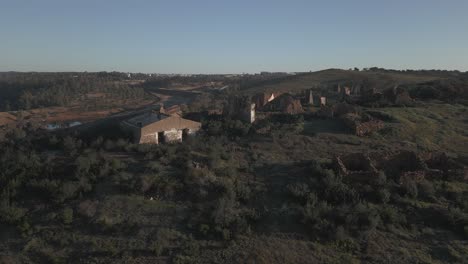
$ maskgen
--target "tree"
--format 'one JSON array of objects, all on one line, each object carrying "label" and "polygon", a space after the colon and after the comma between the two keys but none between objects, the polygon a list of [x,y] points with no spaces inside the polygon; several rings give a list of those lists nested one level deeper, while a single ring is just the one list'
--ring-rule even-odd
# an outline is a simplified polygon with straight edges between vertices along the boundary
[{"label": "tree", "polygon": [[23,109],[27,109],[25,110],[31,109],[34,97],[33,96],[29,91],[24,91],[21,95],[19,99],[20,107]]}]

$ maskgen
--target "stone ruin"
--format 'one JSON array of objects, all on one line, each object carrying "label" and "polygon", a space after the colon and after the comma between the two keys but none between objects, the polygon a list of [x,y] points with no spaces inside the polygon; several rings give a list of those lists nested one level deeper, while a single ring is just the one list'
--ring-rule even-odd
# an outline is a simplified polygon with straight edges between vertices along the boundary
[{"label": "stone ruin", "polygon": [[309,90],[307,94],[306,99],[307,104],[311,105],[315,104],[314,103],[313,91],[311,90]]},{"label": "stone ruin", "polygon": [[399,151],[397,152],[380,152],[367,154],[359,153],[355,153],[336,156],[333,160],[333,168],[342,176],[345,181],[363,183],[375,183],[378,179],[379,171],[383,171],[388,179],[390,179],[400,184],[409,181],[421,182],[425,179],[434,180],[449,180],[468,181],[467,168],[463,163],[450,158],[444,153],[432,153],[418,154],[413,151]]},{"label": "stone ruin", "polygon": [[338,173],[342,176],[345,181],[358,182],[363,183],[376,180],[379,172],[371,160],[367,155],[360,153],[355,154],[351,154],[347,155],[336,156],[333,161],[333,166]]},{"label": "stone ruin", "polygon": [[383,97],[387,102],[388,100],[391,104],[400,105],[411,105],[413,102],[413,100],[406,89],[396,86],[395,87],[388,89],[383,92]]},{"label": "stone ruin", "polygon": [[278,92],[274,93],[269,92],[265,92],[263,93],[259,93],[253,96],[252,99],[252,103],[255,103],[258,108],[260,108],[264,106],[275,99],[276,98],[282,94]]},{"label": "stone ruin", "polygon": [[420,156],[426,162],[429,179],[430,178],[449,180],[455,180],[468,181],[468,167],[464,166],[462,161],[458,161],[449,157],[446,153],[442,152],[442,153],[438,152],[434,153],[426,153]]},{"label": "stone ruin", "polygon": [[295,99],[292,95],[286,93],[281,95],[277,97],[273,100],[265,105],[262,109],[264,111],[278,112],[292,114],[299,114],[304,112],[303,108],[299,99]]},{"label": "stone ruin", "polygon": [[398,86],[387,89],[381,92],[374,88],[365,90],[361,94],[361,103],[367,104],[392,105],[411,105],[415,102],[410,96],[406,89]]},{"label": "stone ruin", "polygon": [[358,108],[350,104],[346,103],[336,103],[338,104],[334,104],[333,107],[334,116],[339,117],[350,113],[354,114],[358,114],[359,112]]},{"label": "stone ruin", "polygon": [[355,113],[346,113],[340,117],[348,128],[352,130],[355,135],[362,137],[362,136],[366,136],[382,129],[385,127],[384,122],[380,120],[376,119],[365,119],[363,118],[359,115]]},{"label": "stone ruin", "polygon": [[251,100],[247,97],[234,97],[234,96],[229,98],[229,99],[223,110],[223,114],[225,115],[245,122],[252,123],[256,120],[256,104],[251,102]]},{"label": "stone ruin", "polygon": [[394,179],[396,181],[400,183],[407,180],[422,181],[425,177],[427,167],[425,163],[417,153],[410,151],[401,151],[396,153],[387,153],[377,154],[373,155],[377,167],[385,172],[388,178]]},{"label": "stone ruin", "polygon": [[326,97],[322,96],[320,98],[320,104],[321,106],[325,106],[326,104]]},{"label": "stone ruin", "polygon": [[351,88],[347,87],[344,87],[344,93],[342,93],[346,96],[350,96],[351,94]]},{"label": "stone ruin", "polygon": [[334,116],[334,109],[332,107],[328,106],[322,105],[318,111],[317,111],[315,115],[320,118],[333,118]]}]

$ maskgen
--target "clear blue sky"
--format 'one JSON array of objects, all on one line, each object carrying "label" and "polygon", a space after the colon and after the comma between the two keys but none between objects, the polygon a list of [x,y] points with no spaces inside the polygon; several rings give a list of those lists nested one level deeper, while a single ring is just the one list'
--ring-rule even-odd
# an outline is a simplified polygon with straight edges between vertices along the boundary
[{"label": "clear blue sky", "polygon": [[0,71],[114,71],[176,73],[230,73],[272,71],[305,71],[332,68],[366,67],[375,66],[399,69],[449,69],[468,70],[468,0],[326,0],[321,1],[305,0],[262,1],[258,0],[170,0],[162,1],[74,0],[0,0]]}]

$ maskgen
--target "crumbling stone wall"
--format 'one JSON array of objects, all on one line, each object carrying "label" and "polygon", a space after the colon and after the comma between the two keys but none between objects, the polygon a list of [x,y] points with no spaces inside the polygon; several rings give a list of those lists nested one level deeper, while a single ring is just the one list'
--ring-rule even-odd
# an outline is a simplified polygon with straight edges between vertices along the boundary
[{"label": "crumbling stone wall", "polygon": [[364,182],[373,182],[377,180],[378,172],[372,161],[369,156],[365,155],[361,153],[352,153],[354,154],[343,155],[335,157],[333,162],[335,170],[347,181]]},{"label": "crumbling stone wall", "polygon": [[332,107],[326,106],[321,106],[319,110],[316,112],[316,116],[320,118],[333,118],[334,116],[334,111]]},{"label": "crumbling stone wall", "polygon": [[254,123],[255,119],[256,104],[251,102],[250,98],[246,97],[238,97],[230,97],[227,103],[224,108],[223,113],[224,115],[229,116],[233,118],[236,118],[245,122]]},{"label": "crumbling stone wall", "polygon": [[426,153],[423,155],[421,157],[427,165],[429,173],[430,179],[458,180],[464,181],[468,180],[468,169],[463,163],[451,158],[444,152],[434,152],[430,153]]},{"label": "crumbling stone wall", "polygon": [[350,104],[346,103],[338,103],[334,105],[333,104],[333,108],[334,116],[338,117],[349,113],[354,114],[358,114],[358,109],[354,106]]},{"label": "crumbling stone wall", "polygon": [[366,136],[370,134],[380,130],[384,128],[385,126],[383,121],[375,119],[363,120],[363,118],[359,115],[355,113],[348,113],[346,114],[341,116],[341,118],[344,122],[346,126],[352,130],[355,135],[360,136]]},{"label": "crumbling stone wall", "polygon": [[258,108],[259,106],[259,108],[264,106],[275,99],[276,98],[282,94],[278,92],[277,93],[263,92],[265,93],[260,93],[253,96],[252,99],[252,103],[255,103]]},{"label": "crumbling stone wall", "polygon": [[384,99],[388,101],[393,104],[400,105],[411,105],[413,102],[413,100],[405,89],[401,87],[393,87],[395,88],[391,88],[384,91],[383,94]]},{"label": "crumbling stone wall", "polygon": [[302,107],[301,103],[299,99],[295,99],[292,95],[288,94],[283,94],[267,104],[263,107],[264,112],[265,111],[270,111],[286,113],[291,114],[296,114],[303,113],[304,111]]},{"label": "crumbling stone wall", "polygon": [[428,154],[431,158],[425,159],[428,155],[420,155],[413,151],[399,151],[397,152],[379,152],[367,154],[358,153],[336,156],[333,161],[333,168],[346,180],[352,182],[361,182],[372,183],[378,180],[379,171],[383,171],[388,179],[393,180],[399,184],[403,184],[408,181],[419,182],[425,179],[442,179],[444,176],[446,179],[468,181],[467,171],[467,167],[460,163],[455,162],[451,163],[449,158],[447,158],[448,163],[442,162],[442,163],[431,161],[431,159],[440,159],[445,160],[447,154],[435,153]]}]

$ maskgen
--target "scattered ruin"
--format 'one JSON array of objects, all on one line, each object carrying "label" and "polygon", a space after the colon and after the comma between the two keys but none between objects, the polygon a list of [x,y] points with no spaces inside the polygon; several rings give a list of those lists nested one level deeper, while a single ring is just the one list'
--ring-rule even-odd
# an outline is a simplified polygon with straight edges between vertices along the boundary
[{"label": "scattered ruin", "polygon": [[248,123],[253,123],[256,119],[256,107],[257,107],[256,103],[252,103],[248,97],[230,97],[228,103],[224,106],[223,114],[232,118],[238,119]]},{"label": "scattered ruin", "polygon": [[325,119],[329,118],[333,118],[334,116],[334,109],[332,107],[323,105],[324,106],[321,106],[319,110],[316,112],[316,116],[320,118],[325,118]]},{"label": "scattered ruin", "polygon": [[363,183],[372,181],[376,181],[379,172],[371,160],[370,157],[361,153],[353,154],[338,156],[335,157],[333,161],[333,165],[335,169],[339,174],[339,175],[343,176],[345,181],[361,182]]},{"label": "scattered ruin", "polygon": [[265,111],[278,112],[292,114],[299,114],[304,112],[301,103],[299,99],[295,99],[291,94],[286,93],[279,96],[270,102],[265,105],[265,106],[261,109]]},{"label": "scattered ruin", "polygon": [[309,90],[307,96],[307,100],[306,100],[309,105],[314,105],[314,101],[313,92],[312,90]]},{"label": "scattered ruin", "polygon": [[264,106],[275,99],[276,98],[282,94],[280,93],[272,93],[266,92],[264,93],[259,93],[252,97],[252,103],[255,103],[256,106],[260,108]]},{"label": "scattered ruin", "polygon": [[385,126],[383,121],[376,119],[367,119],[367,120],[363,118],[359,115],[355,113],[349,113],[345,114],[340,117],[348,128],[356,135],[362,137],[362,136],[366,136],[378,131],[384,128]]},{"label": "scattered ruin", "polygon": [[339,117],[349,113],[354,114],[358,114],[359,112],[358,108],[350,104],[346,103],[338,103],[334,105],[333,104],[333,108],[334,116]]},{"label": "scattered ruin", "polygon": [[392,104],[399,105],[411,105],[413,102],[413,100],[410,96],[407,90],[401,87],[397,86],[394,87],[383,92],[383,97],[384,99]]},{"label": "scattered ruin", "polygon": [[122,130],[132,135],[135,143],[141,143],[157,144],[167,142],[181,142],[190,135],[193,135],[199,131],[201,127],[201,123],[179,117],[180,116],[172,116],[158,112],[150,112],[146,113],[121,122],[121,126]]},{"label": "scattered ruin", "polygon": [[181,116],[182,112],[181,107],[178,105],[173,105],[165,109],[163,104],[161,104],[159,112],[163,114],[172,115],[174,115]]},{"label": "scattered ruin", "polygon": [[467,172],[467,167],[460,162],[450,158],[444,153],[428,153],[421,155],[413,151],[401,151],[390,153],[385,152],[369,153],[370,154],[356,153],[336,156],[333,160],[333,169],[347,181],[363,183],[372,183],[377,181],[380,171],[384,173],[387,179],[393,180],[397,183],[402,184],[408,181],[420,182],[425,179],[438,180],[459,180],[468,181]]},{"label": "scattered ruin", "polygon": [[325,106],[326,104],[326,97],[322,96],[320,98],[320,104],[321,106]]}]

